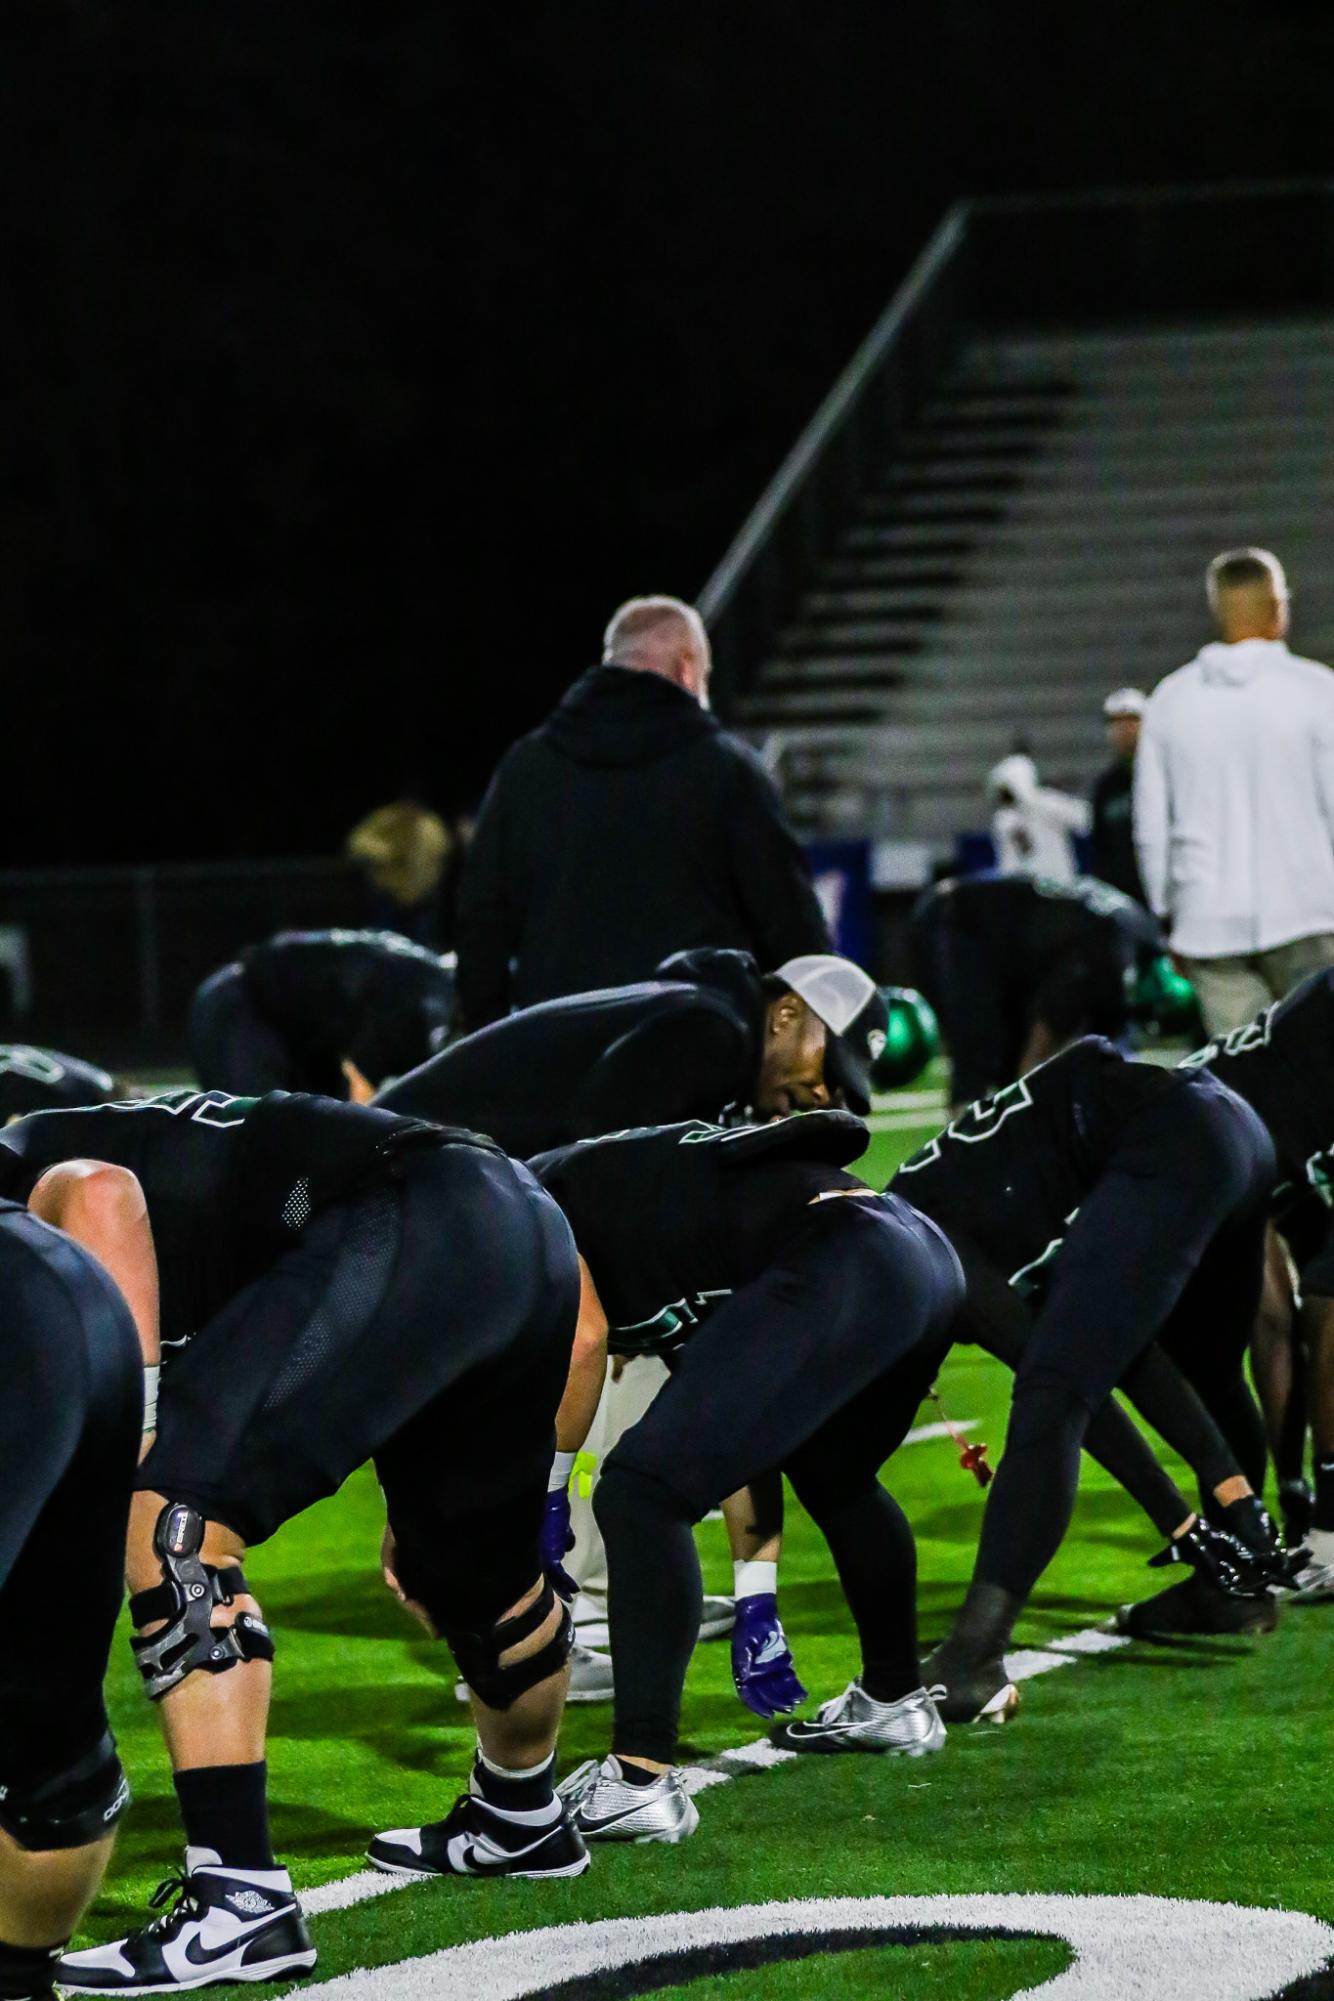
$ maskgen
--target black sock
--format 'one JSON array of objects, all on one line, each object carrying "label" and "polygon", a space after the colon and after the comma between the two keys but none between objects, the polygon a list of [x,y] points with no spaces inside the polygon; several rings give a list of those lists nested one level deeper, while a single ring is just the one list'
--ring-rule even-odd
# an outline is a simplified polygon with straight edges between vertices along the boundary
[{"label": "black sock", "polygon": [[532,1812],[550,1804],[553,1798],[554,1753],[540,1766],[516,1776],[498,1773],[485,1763],[480,1751],[475,1759],[474,1772],[478,1794],[490,1805],[498,1809],[516,1812]]},{"label": "black sock", "polygon": [[250,1764],[194,1768],[177,1772],[173,1777],[188,1845],[215,1850],[224,1865],[240,1869],[269,1870],[276,1868],[269,1828],[266,1791],[267,1769],[265,1760]]},{"label": "black sock", "polygon": [[1322,1531],[1334,1531],[1334,1458],[1317,1458],[1315,1464],[1315,1503],[1312,1518],[1312,1526]]},{"label": "black sock", "polygon": [[44,1947],[16,1947],[0,1941],[0,1998],[5,2001],[27,2001],[27,1997],[54,1994],[53,1980],[57,1960],[66,1942]]},{"label": "black sock", "polygon": [[916,1560],[914,1537],[903,1511],[891,1494],[874,1479],[850,1493],[829,1493],[812,1480],[795,1478],[796,1492],[828,1544],[858,1634],[862,1660],[860,1683],[866,1694],[878,1702],[896,1701],[922,1687],[915,1618]]}]

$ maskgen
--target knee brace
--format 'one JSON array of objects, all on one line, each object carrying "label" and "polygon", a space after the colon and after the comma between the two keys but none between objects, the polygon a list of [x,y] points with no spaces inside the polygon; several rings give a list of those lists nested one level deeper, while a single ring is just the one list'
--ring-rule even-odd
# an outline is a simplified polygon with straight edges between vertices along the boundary
[{"label": "knee brace", "polygon": [[533,1605],[509,1619],[499,1621],[483,1631],[469,1631],[448,1625],[441,1628],[466,1684],[488,1708],[507,1711],[518,1697],[560,1670],[569,1659],[573,1638],[573,1621],[567,1606],[560,1604],[560,1623],[553,1637],[532,1654],[503,1667],[500,1656],[539,1629],[558,1602],[549,1580],[544,1579],[542,1590]]},{"label": "knee brace", "polygon": [[195,1670],[219,1674],[244,1661],[274,1659],[274,1646],[266,1624],[252,1613],[241,1612],[230,1627],[215,1627],[211,1619],[216,1606],[229,1606],[248,1589],[241,1566],[216,1567],[199,1560],[205,1523],[197,1511],[185,1503],[165,1505],[155,1526],[153,1547],[163,1570],[164,1583],[131,1596],[130,1617],[136,1626],[163,1619],[166,1626],[150,1636],[133,1636],[130,1643],[150,1699],[158,1701]]},{"label": "knee brace", "polygon": [[59,1774],[34,1786],[6,1782],[0,1773],[0,1825],[23,1850],[39,1851],[85,1847],[109,1834],[130,1801],[130,1790],[110,1733],[105,1731],[92,1750]]}]

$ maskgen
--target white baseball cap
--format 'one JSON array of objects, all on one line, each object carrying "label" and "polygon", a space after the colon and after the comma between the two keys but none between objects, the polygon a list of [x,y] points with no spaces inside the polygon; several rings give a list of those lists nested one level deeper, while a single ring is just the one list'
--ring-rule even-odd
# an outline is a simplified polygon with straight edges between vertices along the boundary
[{"label": "white baseball cap", "polygon": [[801,998],[827,1029],[826,1075],[831,1087],[841,1089],[850,1107],[864,1114],[870,1107],[870,1066],[885,1044],[888,1016],[887,1004],[872,978],[851,960],[832,954],[809,954],[795,957],[777,968],[777,977]]},{"label": "white baseball cap", "polygon": [[1147,700],[1142,690],[1132,687],[1125,687],[1115,691],[1107,696],[1102,706],[1102,713],[1106,719],[1143,716]]}]

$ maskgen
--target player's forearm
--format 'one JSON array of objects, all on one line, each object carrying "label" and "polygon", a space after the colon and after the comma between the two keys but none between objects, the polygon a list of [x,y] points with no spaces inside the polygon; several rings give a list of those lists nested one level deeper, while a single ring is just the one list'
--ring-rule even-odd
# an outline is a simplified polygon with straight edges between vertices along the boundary
[{"label": "player's forearm", "polygon": [[783,1502],[781,1477],[775,1474],[764,1476],[724,1499],[722,1507],[734,1563],[762,1562],[777,1563],[782,1552]]},{"label": "player's forearm", "polygon": [[135,1175],[125,1168],[97,1161],[72,1161],[50,1169],[35,1185],[28,1205],[35,1215],[65,1232],[98,1259],[125,1298],[137,1330],[145,1366],[156,1368],[160,1361],[158,1272],[151,1228],[143,1192]]},{"label": "player's forearm", "polygon": [[564,1454],[577,1453],[584,1445],[593,1422],[605,1383],[608,1349],[608,1323],[589,1270],[581,1258],[581,1300],[568,1377],[556,1418],[557,1451]]}]

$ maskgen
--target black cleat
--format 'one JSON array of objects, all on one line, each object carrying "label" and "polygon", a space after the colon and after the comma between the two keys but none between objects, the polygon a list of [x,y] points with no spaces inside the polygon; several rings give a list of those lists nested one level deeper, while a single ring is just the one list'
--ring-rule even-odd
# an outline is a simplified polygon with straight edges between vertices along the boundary
[{"label": "black cleat", "polygon": [[537,1826],[501,1816],[475,1795],[463,1794],[443,1820],[417,1828],[393,1830],[376,1836],[368,1848],[368,1859],[377,1868],[391,1874],[415,1877],[448,1876],[546,1878],[579,1876],[588,1868],[590,1859],[584,1841],[563,1804],[555,1818]]},{"label": "black cleat", "polygon": [[1185,1635],[1223,1635],[1271,1632],[1277,1624],[1277,1604],[1271,1596],[1243,1597],[1225,1591],[1197,1572],[1140,1603],[1121,1606],[1108,1623],[1109,1629],[1132,1637],[1149,1639]]},{"label": "black cleat", "polygon": [[127,1995],[168,1994],[217,1984],[301,1978],[313,1968],[317,1956],[286,1872],[225,1870],[210,1850],[187,1850],[187,1872],[162,1884],[152,1900],[155,1907],[171,1903],[161,1916],[116,1943],[64,1955],[56,1972],[63,1987],[69,1994],[108,1993]]},{"label": "black cleat", "polygon": [[1020,1703],[1019,1690],[1010,1679],[1002,1656],[986,1660],[969,1660],[947,1642],[936,1649],[923,1665],[923,1681],[940,1717],[946,1724],[982,1722],[1003,1725],[1012,1719]]}]

